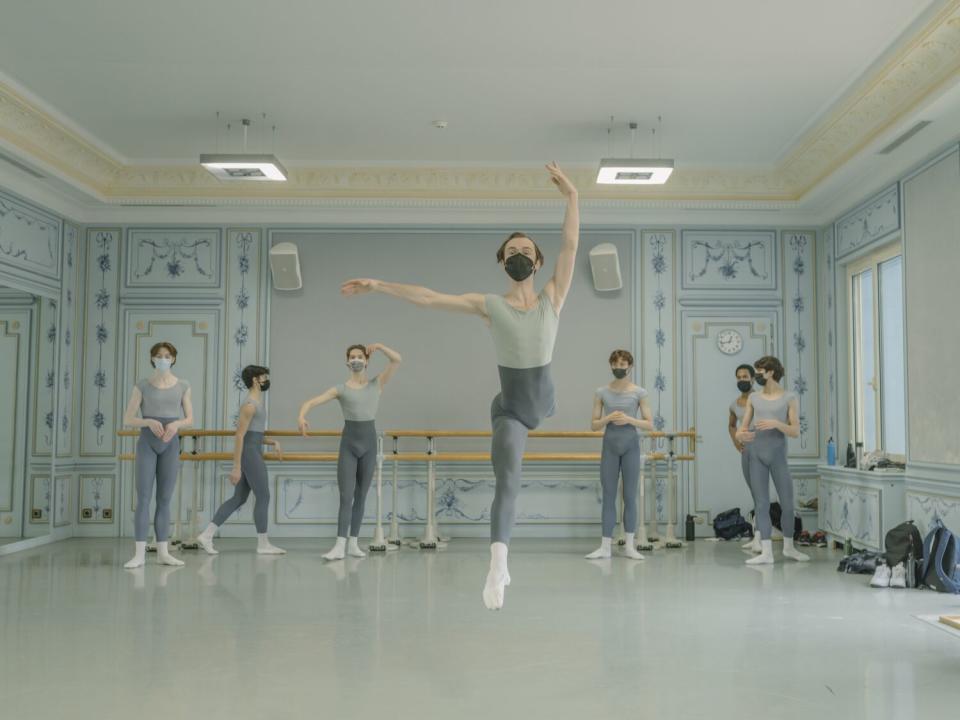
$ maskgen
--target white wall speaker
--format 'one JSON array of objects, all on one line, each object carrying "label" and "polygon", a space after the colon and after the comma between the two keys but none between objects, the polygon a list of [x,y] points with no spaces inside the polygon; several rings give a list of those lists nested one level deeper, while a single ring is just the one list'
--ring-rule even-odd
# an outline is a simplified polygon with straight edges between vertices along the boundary
[{"label": "white wall speaker", "polygon": [[613,243],[601,243],[592,248],[589,253],[593,281],[596,291],[610,291],[622,289],[622,280],[617,249]]},{"label": "white wall speaker", "polygon": [[274,289],[279,290],[299,290],[302,286],[302,281],[297,246],[290,242],[280,242],[270,248],[269,259]]}]

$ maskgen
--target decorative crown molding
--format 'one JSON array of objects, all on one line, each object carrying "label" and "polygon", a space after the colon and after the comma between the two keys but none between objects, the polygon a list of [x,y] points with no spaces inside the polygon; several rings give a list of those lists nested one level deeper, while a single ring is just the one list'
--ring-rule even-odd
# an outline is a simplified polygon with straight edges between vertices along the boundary
[{"label": "decorative crown molding", "polygon": [[[556,199],[556,192],[540,167],[292,167],[287,184],[223,184],[197,165],[129,165],[89,142],[0,81],[0,140],[99,200],[113,204],[169,204],[175,201],[199,205],[204,199],[233,204],[308,204],[349,200],[513,200],[530,201]],[[812,128],[775,167],[750,169],[678,168],[666,185],[637,187],[596,186],[594,168],[568,168],[583,201],[617,201],[637,203],[741,203],[782,207],[794,204],[912,109],[960,74],[960,0],[952,0],[920,31],[905,41],[887,62],[867,76]]]}]

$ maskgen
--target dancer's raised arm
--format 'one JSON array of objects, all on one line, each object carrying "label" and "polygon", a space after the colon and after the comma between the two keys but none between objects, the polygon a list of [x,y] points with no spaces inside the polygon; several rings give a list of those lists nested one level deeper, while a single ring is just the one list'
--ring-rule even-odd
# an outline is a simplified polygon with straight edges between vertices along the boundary
[{"label": "dancer's raised arm", "polygon": [[558,188],[567,201],[563,227],[563,243],[556,261],[554,275],[544,288],[556,311],[560,312],[571,286],[579,242],[579,220],[578,193],[576,188],[555,163],[551,163],[547,168],[551,175],[551,180]]},{"label": "dancer's raised arm", "polygon": [[377,292],[402,299],[421,307],[478,315],[486,318],[483,294],[477,293],[469,293],[457,295],[440,293],[425,287],[384,281],[375,279],[352,279],[341,284],[341,293],[346,296]]}]

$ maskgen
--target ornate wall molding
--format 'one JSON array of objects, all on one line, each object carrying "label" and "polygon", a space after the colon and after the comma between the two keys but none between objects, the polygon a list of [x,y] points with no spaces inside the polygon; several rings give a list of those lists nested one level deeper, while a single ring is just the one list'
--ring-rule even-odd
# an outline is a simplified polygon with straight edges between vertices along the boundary
[{"label": "ornate wall molding", "polygon": [[63,279],[60,296],[60,392],[60,426],[57,438],[57,457],[69,457],[73,451],[73,425],[72,427],[74,393],[73,388],[75,361],[77,346],[75,331],[79,307],[82,303],[77,302],[77,283],[80,264],[79,229],[71,224],[63,224]]},{"label": "ornate wall molding", "polygon": [[785,335],[784,361],[787,374],[785,386],[797,394],[801,435],[798,439],[789,439],[790,457],[820,457],[819,381],[818,362],[815,344],[817,338],[816,233],[809,231],[791,231],[782,233],[783,250],[783,292]]},{"label": "ornate wall molding", "polygon": [[8,267],[11,271],[54,281],[60,279],[60,245],[61,223],[59,219],[36,208],[4,194],[0,194],[0,264]]},{"label": "ornate wall molding", "polygon": [[148,291],[153,294],[159,289],[180,288],[198,290],[218,290],[221,286],[222,262],[221,233],[219,229],[202,229],[196,230],[137,228],[127,231],[124,282],[125,291]]},{"label": "ornate wall molding", "polygon": [[759,230],[684,230],[681,236],[681,287],[685,290],[734,290],[740,292],[747,290],[776,290],[778,286],[776,232]]},{"label": "ornate wall molding", "polygon": [[[244,200],[350,198],[552,198],[555,193],[540,168],[344,167],[292,168],[290,181],[280,186],[260,184],[222,184],[197,165],[126,165],[89,142],[6,86],[0,84],[0,138],[21,151],[25,157],[45,164],[79,187],[107,202],[210,198]],[[798,200],[960,71],[960,0],[953,0],[920,31],[903,41],[891,59],[869,75],[814,126],[776,166],[750,169],[697,168],[680,166],[666,186],[639,189],[603,188],[594,185],[594,168],[573,168],[571,177],[582,190],[582,199],[743,202],[781,202]]]},{"label": "ornate wall molding", "polygon": [[836,223],[836,239],[837,258],[840,259],[900,229],[900,204],[899,183],[893,185],[859,206],[842,217]]},{"label": "ornate wall molding", "polygon": [[85,294],[85,311],[81,399],[82,419],[80,449],[80,457],[113,457],[115,453],[116,437],[112,431],[116,423],[116,409],[118,341],[120,230],[91,228],[87,232],[87,252]]}]

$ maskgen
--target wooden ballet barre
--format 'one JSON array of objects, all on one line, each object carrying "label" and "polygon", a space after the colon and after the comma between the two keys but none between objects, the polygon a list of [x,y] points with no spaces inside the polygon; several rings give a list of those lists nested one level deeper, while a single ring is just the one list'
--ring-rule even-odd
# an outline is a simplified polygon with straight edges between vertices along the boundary
[{"label": "wooden ballet barre", "polygon": [[[434,453],[401,453],[385,456],[388,460],[393,459],[403,462],[487,462],[491,460],[490,452],[436,452]],[[553,453],[538,452],[523,454],[523,460],[533,462],[565,461],[574,462],[598,462],[601,457],[601,453],[581,452]],[[658,452],[644,454],[647,461],[659,461],[669,459],[668,454]],[[673,459],[677,461],[692,461],[696,457],[691,454],[676,454]]]},{"label": "wooden ballet barre", "polygon": [[[490,453],[482,452],[449,452],[447,453],[400,453],[387,456],[388,459],[404,462],[486,462],[490,460]],[[574,462],[595,462],[600,460],[600,453],[572,452],[570,453],[525,453],[522,460],[533,462],[565,461]],[[339,453],[284,452],[281,459],[275,452],[263,453],[264,460],[288,462],[337,462]],[[197,453],[181,452],[180,460],[197,462],[212,461],[232,461],[234,453],[224,452],[205,452]],[[669,459],[667,454],[658,452],[645,454],[646,461],[656,461]],[[696,457],[691,454],[674,455],[674,461],[692,461]],[[124,453],[117,456],[120,461],[130,461],[135,459],[135,453]]]},{"label": "wooden ballet barre", "polygon": [[[338,453],[311,453],[295,452],[283,453],[282,458],[274,452],[263,453],[264,460],[289,462],[336,462],[339,457]],[[233,452],[201,452],[195,453],[181,452],[180,457],[181,461],[192,461],[196,462],[211,461],[233,461]],[[135,460],[135,453],[124,453],[117,456],[119,461]]]},{"label": "wooden ballet barre", "polygon": [[[492,436],[492,431],[426,430],[400,430],[396,431],[384,431],[385,436],[396,438],[488,438]],[[601,438],[605,435],[603,431],[530,431],[527,437],[548,439]],[[672,437],[696,439],[696,431],[692,429],[687,431],[680,431],[673,433],[667,433],[659,431],[639,431],[643,437],[656,438]]]},{"label": "wooden ballet barre", "polygon": [[[181,437],[232,437],[236,435],[236,430],[200,430],[182,429],[177,433]],[[299,437],[303,434],[298,430],[266,430],[263,435],[277,437]],[[316,430],[306,432],[308,437],[341,437],[342,431],[336,430]],[[141,430],[118,430],[117,435],[123,437],[139,437]]]},{"label": "wooden ballet barre", "polygon": [[[400,431],[386,431],[382,435],[395,438],[488,438],[492,436],[491,431],[425,430],[404,430]],[[528,437],[550,439],[603,438],[603,431],[531,431]],[[179,437],[234,437],[236,430],[210,430],[185,428],[178,431]],[[695,440],[697,433],[693,430],[676,432],[671,434],[658,431],[640,432],[643,437],[652,438],[662,438],[670,436]],[[298,430],[266,430],[263,435],[274,437],[300,437],[304,435]],[[339,437],[343,433],[338,430],[312,430],[305,433],[309,437]],[[142,431],[138,429],[123,429],[116,432],[118,437],[138,437]]]}]

